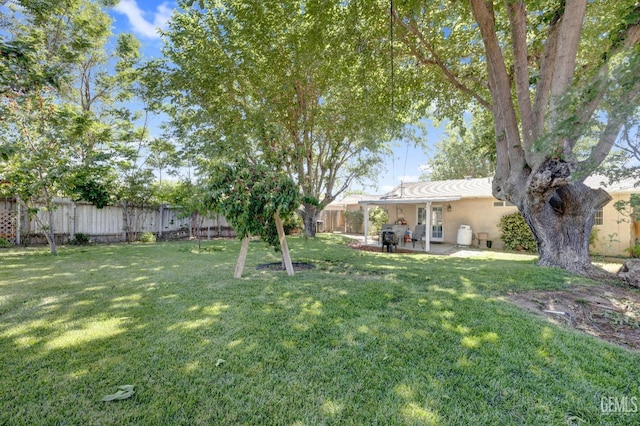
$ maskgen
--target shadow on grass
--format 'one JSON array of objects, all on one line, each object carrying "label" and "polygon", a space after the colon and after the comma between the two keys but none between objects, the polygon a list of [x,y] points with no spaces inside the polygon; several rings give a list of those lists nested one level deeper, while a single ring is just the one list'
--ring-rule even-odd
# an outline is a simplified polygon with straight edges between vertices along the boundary
[{"label": "shadow on grass", "polygon": [[[187,244],[99,247],[67,252],[58,258],[5,256],[1,263],[0,386],[13,391],[4,400],[0,424],[20,417],[25,423],[258,424],[564,424],[572,416],[593,424],[601,421],[600,397],[638,396],[639,356],[533,318],[499,299],[505,292],[531,289],[560,288],[580,278],[556,271],[539,269],[531,263],[442,258],[425,255],[406,256],[356,252],[330,240],[291,240],[293,260],[314,263],[319,267],[289,277],[281,272],[253,270],[252,265],[279,259],[260,244],[251,244],[245,279],[232,280],[239,243],[225,242],[226,250],[193,253]],[[136,396],[109,406],[99,400],[122,384],[136,384]],[[607,421],[624,424],[630,417],[610,416]]]}]

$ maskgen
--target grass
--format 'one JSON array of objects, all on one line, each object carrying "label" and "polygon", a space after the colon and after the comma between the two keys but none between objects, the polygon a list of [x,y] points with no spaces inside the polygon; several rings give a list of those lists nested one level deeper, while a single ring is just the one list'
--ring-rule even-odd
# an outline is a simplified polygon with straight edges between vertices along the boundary
[{"label": "grass", "polygon": [[[533,317],[502,300],[505,293],[535,289],[561,289],[571,284],[592,285],[596,283],[555,270],[537,268],[531,260],[471,259],[361,252],[348,249],[337,236],[323,236],[316,240],[290,239],[293,261],[314,263],[317,267],[289,277],[283,272],[254,270],[256,265],[279,260],[260,243],[251,243],[244,279],[232,280],[239,242],[209,241],[199,251],[193,243],[167,243],[63,248],[55,258],[40,250],[0,250],[0,424],[203,424],[354,425],[375,424],[512,425],[537,424],[639,424],[640,413],[611,412],[612,401],[640,402],[640,355]],[[104,402],[100,399],[127,384],[135,385],[136,395],[123,401]]]}]

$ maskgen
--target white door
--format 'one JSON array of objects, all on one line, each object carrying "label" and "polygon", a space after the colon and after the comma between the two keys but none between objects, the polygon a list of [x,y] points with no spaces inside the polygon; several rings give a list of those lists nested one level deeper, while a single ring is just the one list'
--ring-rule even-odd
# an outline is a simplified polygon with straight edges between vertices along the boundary
[{"label": "white door", "polygon": [[431,223],[431,241],[441,242],[444,241],[443,228],[443,206],[432,206]]},{"label": "white door", "polygon": [[[444,241],[443,228],[443,209],[442,205],[436,206],[435,205],[431,207],[430,224],[427,224],[427,229],[430,234],[430,241],[440,242]],[[425,224],[426,218],[426,211],[425,207],[418,207],[417,217],[419,224]]]}]

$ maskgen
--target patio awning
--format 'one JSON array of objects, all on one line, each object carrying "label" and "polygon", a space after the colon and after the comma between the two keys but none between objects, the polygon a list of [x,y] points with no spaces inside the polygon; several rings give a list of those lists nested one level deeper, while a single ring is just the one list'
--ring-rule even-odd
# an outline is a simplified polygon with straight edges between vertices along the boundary
[{"label": "patio awning", "polygon": [[[381,197],[377,199],[362,200],[357,203],[365,206],[364,223],[364,236],[365,244],[368,244],[368,227],[369,223],[368,216],[369,205],[381,206],[379,205],[407,204],[424,205],[426,208],[426,223],[430,223],[430,215],[429,206],[435,203],[442,203],[460,200],[463,197],[456,195],[440,197],[426,197],[422,198],[408,197],[399,197],[393,196]],[[430,249],[430,236],[427,232],[425,243],[425,250],[427,253]]]}]

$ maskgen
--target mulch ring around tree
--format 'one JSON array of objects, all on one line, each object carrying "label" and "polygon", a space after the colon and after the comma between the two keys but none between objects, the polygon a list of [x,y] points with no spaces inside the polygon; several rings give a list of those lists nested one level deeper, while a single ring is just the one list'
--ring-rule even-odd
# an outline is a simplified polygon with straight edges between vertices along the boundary
[{"label": "mulch ring around tree", "polygon": [[[271,263],[260,264],[256,266],[257,271],[258,270],[283,271],[287,270],[281,262],[275,262]],[[292,265],[294,271],[299,271],[311,269],[317,267],[313,264],[301,262],[293,262]]]}]

